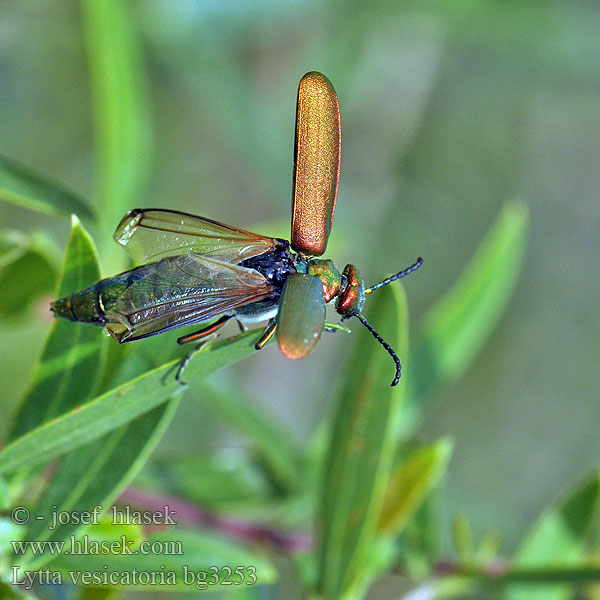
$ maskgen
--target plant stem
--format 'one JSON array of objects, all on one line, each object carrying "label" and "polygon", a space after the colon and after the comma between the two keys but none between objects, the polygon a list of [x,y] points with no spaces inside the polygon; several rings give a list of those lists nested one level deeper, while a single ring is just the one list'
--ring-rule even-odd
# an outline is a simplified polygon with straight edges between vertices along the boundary
[{"label": "plant stem", "polygon": [[176,497],[153,493],[133,488],[129,488],[124,491],[119,500],[124,503],[130,503],[143,509],[154,511],[162,511],[166,505],[170,510],[175,511],[178,524],[199,525],[213,528],[227,535],[247,543],[265,542],[275,548],[292,553],[306,551],[312,547],[312,537],[303,533],[278,530],[262,524],[249,522],[220,516],[209,512],[191,503]]}]

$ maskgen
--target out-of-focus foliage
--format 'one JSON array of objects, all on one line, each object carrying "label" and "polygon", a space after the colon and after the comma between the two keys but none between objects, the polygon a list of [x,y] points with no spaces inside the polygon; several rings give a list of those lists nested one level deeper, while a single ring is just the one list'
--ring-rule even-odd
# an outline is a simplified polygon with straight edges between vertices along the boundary
[{"label": "out-of-focus foliage", "polygon": [[[131,586],[35,586],[30,592],[12,585],[10,566],[50,569],[68,578],[70,572],[177,571],[177,586],[137,588],[136,596],[157,599],[195,590],[181,581],[182,568],[204,573],[211,567],[255,566],[258,585],[227,586],[225,570],[206,594],[239,599],[310,596],[315,598],[488,597],[592,598],[600,573],[595,519],[598,503],[597,371],[598,217],[596,198],[600,144],[600,8],[587,2],[381,2],[368,4],[256,2],[176,3],[93,0],[30,4],[7,0],[0,6],[1,141],[0,185],[0,359],[3,380],[0,427],[0,597],[98,599],[129,597]],[[91,326],[49,320],[46,295],[63,295],[128,266],[110,234],[124,212],[137,206],[187,210],[269,235],[287,236],[295,92],[300,75],[315,68],[329,75],[340,97],[343,137],[339,202],[329,252],[338,263],[355,262],[370,284],[424,254],[425,266],[407,281],[413,342],[409,349],[408,303],[399,283],[369,296],[364,313],[402,358],[404,376],[398,389],[388,387],[394,370],[390,358],[361,325],[350,322],[353,334],[326,335],[309,360],[291,363],[269,349],[254,353],[257,332],[241,334],[207,345],[189,362],[183,387],[173,377],[183,354],[172,333],[119,347]],[[72,514],[115,503],[151,510],[177,506],[177,525],[160,529],[102,523],[87,529],[75,521],[47,528],[53,509]],[[78,540],[182,543],[184,554],[142,556],[17,552],[15,540],[67,542],[73,534]],[[10,512],[18,505],[46,518],[16,526]],[[74,219],[68,242],[64,214],[79,216]],[[60,276],[58,247],[67,247]],[[557,501],[552,500],[568,482],[573,487]]]}]

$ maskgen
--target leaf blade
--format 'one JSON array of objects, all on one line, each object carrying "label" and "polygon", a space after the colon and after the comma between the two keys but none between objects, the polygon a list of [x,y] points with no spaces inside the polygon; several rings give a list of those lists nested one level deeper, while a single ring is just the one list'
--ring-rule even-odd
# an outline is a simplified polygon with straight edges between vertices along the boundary
[{"label": "leaf blade", "polygon": [[[590,534],[600,507],[600,472],[595,472],[570,490],[552,506],[541,514],[522,542],[515,556],[513,566],[526,570],[572,567],[589,567],[587,551],[587,538]],[[538,586],[535,591],[547,600],[566,600],[572,597],[573,591],[568,585],[556,585],[545,587]],[[531,587],[515,585],[507,586],[503,596],[504,600],[524,600],[531,597]]]},{"label": "leaf blade", "polygon": [[[51,329],[39,362],[34,372],[31,384],[17,413],[9,439],[14,440],[44,422],[53,418],[91,396],[101,371],[104,340],[97,330],[85,324],[69,322],[57,319]],[[58,288],[59,297],[85,287],[100,278],[97,253],[92,239],[77,218],[73,216],[71,233],[67,246]]]},{"label": "leaf blade", "polygon": [[[11,471],[25,465],[43,464],[107,433],[151,410],[184,389],[175,379],[175,373],[180,361],[173,360],[128,381],[99,396],[93,400],[33,429],[0,450],[0,473]],[[258,338],[256,332],[249,332],[204,348],[198,352],[197,358],[190,363],[186,370],[186,377],[189,381],[200,378],[246,357],[255,352],[254,345]]]},{"label": "leaf blade", "polygon": [[525,252],[528,224],[528,208],[523,202],[513,201],[506,204],[455,284],[427,315],[411,355],[413,375],[407,391],[406,408],[401,432],[406,433],[414,426],[424,409],[424,404],[435,388],[457,378],[468,366],[477,352],[486,341],[501,317],[509,301],[516,284]]},{"label": "leaf blade", "polygon": [[[98,505],[107,507],[136,475],[160,439],[173,417],[180,400],[175,399],[156,408],[125,425],[63,457],[48,487],[44,492],[36,508],[36,514],[46,516],[45,520],[31,520],[24,538],[39,541],[65,540],[81,528],[77,523],[58,524],[52,531],[48,527],[54,507],[76,514],[92,510]],[[28,558],[34,560],[26,566],[38,568],[54,556],[48,553],[29,557],[20,555],[23,566]]]},{"label": "leaf blade", "polygon": [[421,505],[428,493],[436,484],[445,471],[451,455],[453,446],[450,440],[444,438],[433,443],[421,447],[412,453],[394,469],[387,487],[385,499],[378,525],[378,530],[388,535],[392,534],[396,535],[400,533],[408,521],[415,513]]},{"label": "leaf blade", "polygon": [[[404,380],[395,388],[389,387],[393,371],[389,357],[371,338],[366,330],[358,333],[354,351],[344,378],[344,384],[336,412],[325,472],[320,511],[321,529],[320,533],[318,589],[323,598],[341,598],[356,593],[367,585],[370,573],[366,572],[368,550],[376,536],[376,527],[383,501],[394,452],[394,429],[397,425],[404,384]],[[384,332],[401,356],[405,356],[407,349],[407,318],[406,297],[400,285],[381,289],[370,305],[370,320],[376,329]]]}]

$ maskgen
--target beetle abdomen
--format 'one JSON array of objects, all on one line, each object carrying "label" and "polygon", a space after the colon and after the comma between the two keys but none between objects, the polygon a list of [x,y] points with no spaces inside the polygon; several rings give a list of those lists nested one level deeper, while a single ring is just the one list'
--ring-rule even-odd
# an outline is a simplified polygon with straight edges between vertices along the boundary
[{"label": "beetle abdomen", "polygon": [[101,281],[83,290],[73,293],[51,303],[51,309],[55,315],[72,321],[89,323],[101,326],[105,325],[108,320],[102,305],[101,294]]}]

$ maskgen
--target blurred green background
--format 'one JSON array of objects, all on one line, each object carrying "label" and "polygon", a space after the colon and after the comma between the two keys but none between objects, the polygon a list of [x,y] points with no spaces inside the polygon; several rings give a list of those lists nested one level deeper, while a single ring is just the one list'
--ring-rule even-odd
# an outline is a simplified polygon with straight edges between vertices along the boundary
[{"label": "blurred green background", "polygon": [[[600,79],[600,10],[596,2],[459,2],[211,1],[160,1],[130,2],[143,70],[136,85],[149,93],[150,105],[136,116],[137,178],[121,182],[129,207],[161,207],[188,211],[268,235],[288,237],[296,83],[307,70],[322,70],[332,81],[340,98],[343,145],[338,205],[328,255],[340,266],[352,261],[371,284],[424,256],[425,267],[406,282],[413,324],[448,289],[507,199],[524,197],[531,209],[531,237],[525,266],[515,295],[497,331],[461,380],[439,394],[419,435],[426,439],[448,434],[457,442],[446,485],[449,516],[463,510],[472,516],[476,532],[498,526],[512,549],[521,531],[560,491],[597,465],[600,451],[599,235]],[[0,6],[0,152],[63,181],[102,208],[102,190],[96,189],[93,135],[93,85],[88,58],[81,13],[78,2],[3,0]],[[282,418],[304,441],[327,409],[347,340],[339,334],[325,337],[308,360],[292,364],[271,348],[213,377],[213,381],[238,380],[252,392],[258,404]],[[8,406],[21,397],[50,322],[43,303],[35,304],[28,318],[3,318],[0,327],[0,386]],[[220,447],[226,430],[187,398],[158,450],[163,453]],[[56,245],[57,265],[68,234],[69,219],[48,217],[3,203],[0,207],[1,228],[48,232]],[[124,269],[125,257],[110,237],[121,215],[110,215],[90,229],[99,247],[105,277]],[[175,331],[164,341],[175,343]]]}]

